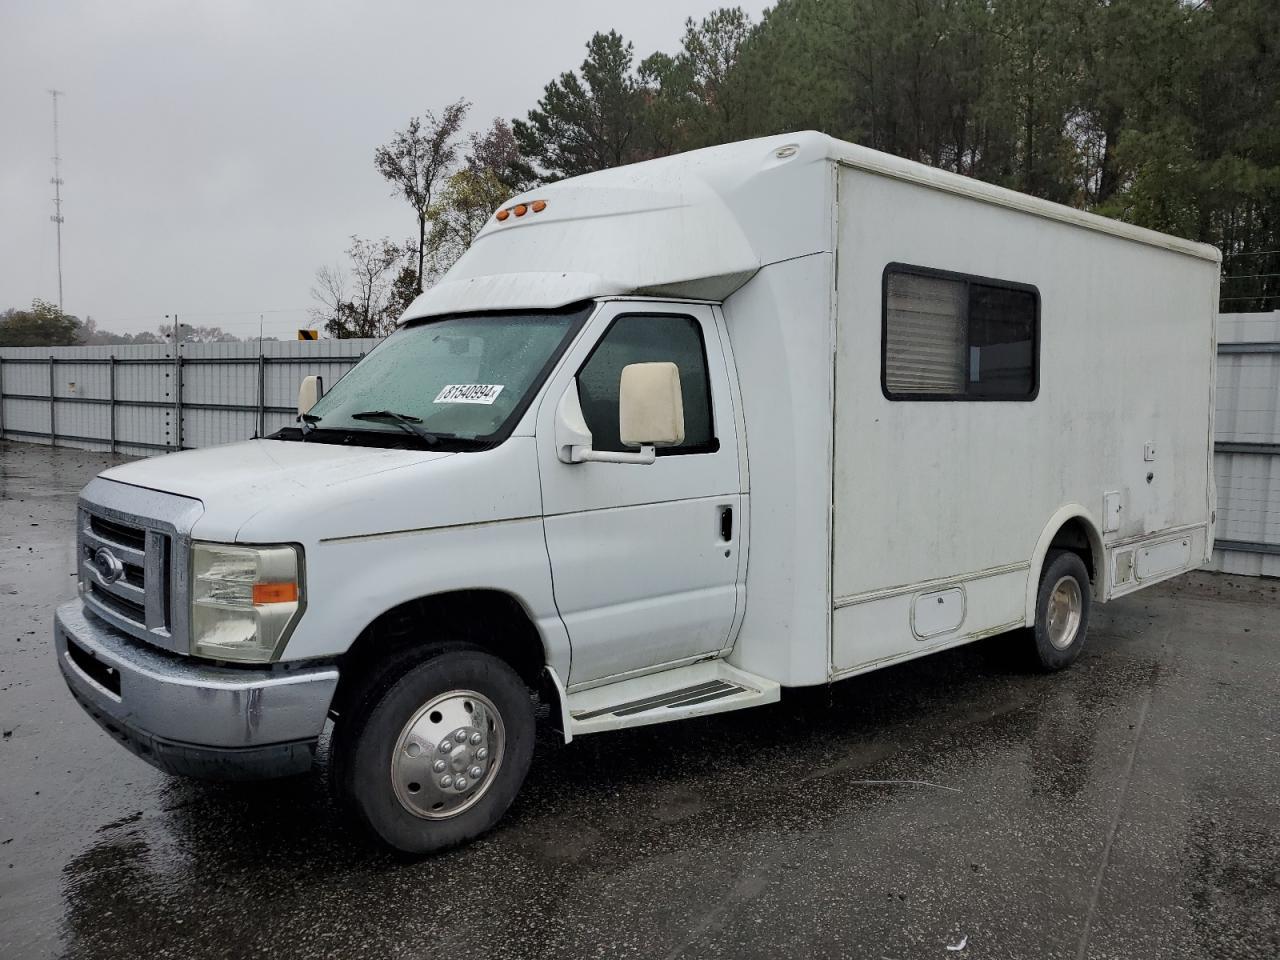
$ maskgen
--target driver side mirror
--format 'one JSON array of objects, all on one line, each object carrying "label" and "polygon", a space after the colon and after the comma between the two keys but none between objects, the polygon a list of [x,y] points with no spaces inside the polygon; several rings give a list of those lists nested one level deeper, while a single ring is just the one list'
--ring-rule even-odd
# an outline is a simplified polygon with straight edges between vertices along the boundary
[{"label": "driver side mirror", "polygon": [[631,363],[622,369],[619,386],[619,438],[624,445],[641,447],[639,452],[596,451],[592,449],[592,436],[582,414],[576,381],[572,382],[560,399],[556,413],[556,442],[558,459],[566,463],[595,462],[650,464],[656,461],[656,446],[679,445],[685,436],[682,390],[677,365],[670,362]]},{"label": "driver side mirror", "polygon": [[304,378],[299,388],[297,409],[299,416],[308,413],[324,394],[323,383],[323,377],[312,375]]},{"label": "driver side mirror", "polygon": [[684,442],[685,434],[682,393],[678,367],[672,362],[629,363],[622,371],[620,382],[619,421],[619,434],[622,444],[629,446],[673,446]]}]

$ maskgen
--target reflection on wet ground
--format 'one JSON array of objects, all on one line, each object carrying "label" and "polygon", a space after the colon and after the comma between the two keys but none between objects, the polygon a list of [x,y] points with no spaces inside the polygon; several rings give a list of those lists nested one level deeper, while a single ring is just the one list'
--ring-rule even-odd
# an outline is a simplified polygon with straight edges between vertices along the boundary
[{"label": "reflection on wet ground", "polygon": [[201,785],[164,777],[123,752],[82,715],[62,689],[47,648],[50,611],[71,592],[69,540],[75,490],[106,461],[89,453],[0,445],[0,590],[5,612],[0,647],[0,937],[0,957],[274,956],[733,957],[1274,957],[1280,954],[1280,819],[1277,702],[1280,626],[1273,583],[1198,574],[1096,610],[1090,649],[1075,669],[1051,678],[1022,671],[1000,638],[824,688],[790,692],[778,705],[695,721],[580,739],[567,747],[543,736],[527,788],[500,829],[467,848],[414,864],[386,856],[345,832],[325,795],[322,770],[292,781],[246,786]]}]

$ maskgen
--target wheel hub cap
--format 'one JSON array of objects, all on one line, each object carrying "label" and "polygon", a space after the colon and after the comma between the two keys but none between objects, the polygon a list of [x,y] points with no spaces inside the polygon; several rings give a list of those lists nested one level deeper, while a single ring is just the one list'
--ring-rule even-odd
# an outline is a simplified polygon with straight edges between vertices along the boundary
[{"label": "wheel hub cap", "polygon": [[1083,607],[1083,599],[1080,585],[1073,577],[1065,576],[1058,580],[1049,595],[1047,611],[1047,631],[1050,642],[1056,649],[1066,649],[1074,642],[1081,622]]},{"label": "wheel hub cap", "polygon": [[502,761],[505,739],[505,732],[500,714],[489,699],[473,691],[455,690],[435,697],[416,712],[405,725],[394,747],[391,763],[392,784],[399,802],[413,815],[429,819],[442,819],[457,815],[477,802],[490,786]]}]

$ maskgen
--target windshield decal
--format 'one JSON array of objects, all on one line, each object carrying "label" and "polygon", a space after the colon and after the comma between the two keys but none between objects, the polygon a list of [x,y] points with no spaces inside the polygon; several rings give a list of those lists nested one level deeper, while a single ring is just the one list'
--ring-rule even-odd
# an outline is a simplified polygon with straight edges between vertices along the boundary
[{"label": "windshield decal", "polygon": [[492,405],[503,389],[503,385],[489,384],[451,384],[445,386],[436,397],[433,402],[437,404],[448,403],[479,404]]}]

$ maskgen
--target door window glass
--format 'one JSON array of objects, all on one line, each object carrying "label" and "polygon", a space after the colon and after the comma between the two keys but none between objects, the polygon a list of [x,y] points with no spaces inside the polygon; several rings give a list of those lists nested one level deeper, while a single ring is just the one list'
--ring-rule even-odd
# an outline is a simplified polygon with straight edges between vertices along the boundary
[{"label": "door window glass", "polygon": [[629,364],[648,362],[673,362],[679,370],[685,423],[685,439],[679,446],[658,448],[657,455],[712,452],[719,448],[714,431],[707,364],[701,328],[697,321],[687,316],[664,314],[625,315],[616,319],[577,375],[579,399],[584,419],[592,434],[592,448],[599,451],[634,452],[637,448],[623,446],[619,438],[619,386],[623,368]]}]

